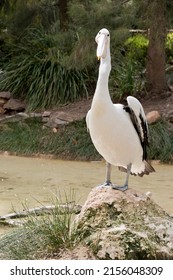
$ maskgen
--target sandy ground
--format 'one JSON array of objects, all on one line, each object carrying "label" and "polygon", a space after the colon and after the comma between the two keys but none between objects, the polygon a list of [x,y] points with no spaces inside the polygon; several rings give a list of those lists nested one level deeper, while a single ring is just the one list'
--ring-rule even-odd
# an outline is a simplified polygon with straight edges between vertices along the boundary
[{"label": "sandy ground", "polygon": [[[3,215],[13,211],[21,211],[26,204],[29,208],[44,205],[51,205],[56,196],[64,203],[66,194],[70,201],[75,200],[76,203],[83,204],[92,188],[104,182],[105,172],[105,165],[104,161],[100,162],[89,162],[67,161],[39,158],[32,158],[9,156],[4,156],[0,155],[0,215]],[[143,192],[151,192],[154,200],[167,211],[173,215],[173,165],[167,165],[153,164],[156,172],[142,178],[131,176],[129,186]],[[112,173],[112,182],[119,184],[123,184],[125,179],[125,174],[117,170],[117,168],[113,166]]]}]

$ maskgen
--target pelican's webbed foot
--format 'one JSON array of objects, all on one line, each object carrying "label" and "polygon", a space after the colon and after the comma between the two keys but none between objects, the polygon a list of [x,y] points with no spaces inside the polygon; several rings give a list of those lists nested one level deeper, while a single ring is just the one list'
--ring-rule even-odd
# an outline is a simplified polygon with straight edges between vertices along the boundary
[{"label": "pelican's webbed foot", "polygon": [[128,189],[128,185],[125,184],[124,186],[120,186],[112,185],[112,189],[118,190],[123,192],[127,190]]},{"label": "pelican's webbed foot", "polygon": [[123,192],[127,190],[128,188],[129,174],[130,176],[131,168],[132,164],[131,163],[127,165],[127,173],[125,183],[123,186],[119,186],[113,185],[112,186],[113,189],[123,191]]},{"label": "pelican's webbed foot", "polygon": [[106,181],[102,184],[97,186],[97,188],[108,188],[113,186],[113,185],[110,181]]}]

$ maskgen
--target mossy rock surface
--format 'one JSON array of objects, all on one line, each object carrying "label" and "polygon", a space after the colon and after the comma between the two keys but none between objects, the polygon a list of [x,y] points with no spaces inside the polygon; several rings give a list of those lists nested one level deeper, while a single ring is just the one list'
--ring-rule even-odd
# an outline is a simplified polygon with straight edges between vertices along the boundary
[{"label": "mossy rock surface", "polygon": [[151,198],[144,194],[131,189],[130,189],[125,192],[116,191],[111,188],[101,188],[103,189],[94,188],[90,193],[84,206],[76,221],[77,232],[81,240],[90,247],[97,259],[116,259],[120,260],[125,259],[173,259],[173,218],[166,213],[162,208],[153,202]]}]

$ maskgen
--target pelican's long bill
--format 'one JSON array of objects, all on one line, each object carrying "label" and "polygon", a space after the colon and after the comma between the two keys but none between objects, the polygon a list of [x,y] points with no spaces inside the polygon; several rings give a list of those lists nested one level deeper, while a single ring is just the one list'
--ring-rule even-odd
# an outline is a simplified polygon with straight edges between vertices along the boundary
[{"label": "pelican's long bill", "polygon": [[97,53],[96,51],[97,57],[98,59],[103,58],[107,57],[106,56],[107,42],[107,38],[105,34],[101,34],[99,37],[97,34],[96,39],[96,41],[98,45],[97,48]]}]

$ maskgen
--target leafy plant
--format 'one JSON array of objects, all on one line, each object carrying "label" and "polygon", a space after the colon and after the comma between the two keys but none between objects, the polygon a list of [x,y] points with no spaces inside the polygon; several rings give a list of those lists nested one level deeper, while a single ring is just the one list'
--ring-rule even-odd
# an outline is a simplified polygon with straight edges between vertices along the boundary
[{"label": "leafy plant", "polygon": [[148,155],[149,159],[158,159],[162,161],[163,162],[170,162],[172,161],[173,149],[173,131],[171,130],[170,129],[167,123],[163,121],[161,121],[149,126],[150,136],[150,146],[148,151]]},{"label": "leafy plant", "polygon": [[147,49],[149,41],[147,37],[141,34],[140,34],[129,37],[126,41],[125,44],[127,55],[130,59],[138,62],[138,63],[140,62],[144,67],[145,63],[147,54]]},{"label": "leafy plant", "polygon": [[[138,34],[130,37],[126,40],[125,45],[126,51],[126,55],[131,59],[140,62],[144,67],[146,59],[147,55],[147,50],[149,42],[148,37],[147,39],[146,35]],[[173,45],[173,33],[168,33],[167,35],[166,42],[166,46],[165,51],[166,49],[167,62],[170,62],[173,58],[173,51],[172,53]]]},{"label": "leafy plant", "polygon": [[23,40],[25,40],[25,45],[20,41],[18,46],[15,49],[15,57],[6,64],[4,68],[5,73],[4,77],[0,82],[0,86],[1,90],[11,90],[15,96],[19,96],[26,100],[29,106],[29,109],[43,108],[55,105],[61,103],[73,102],[78,99],[83,97],[87,97],[88,95],[86,84],[88,78],[86,70],[79,70],[72,67],[67,67],[63,61],[64,55],[57,44],[59,42],[56,35],[46,35],[43,31],[36,29],[32,29],[24,36]]},{"label": "leafy plant", "polygon": [[166,46],[166,50],[167,62],[169,62],[167,63],[172,62],[173,58],[173,33],[169,33],[167,35]]},{"label": "leafy plant", "polygon": [[111,94],[117,98],[122,99],[124,95],[125,96],[129,95],[135,95],[143,90],[144,90],[145,85],[145,81],[143,76],[142,73],[141,65],[134,61],[125,57],[125,58],[120,59],[122,60],[118,62],[111,75],[110,86],[111,84],[111,90],[114,94]]}]

